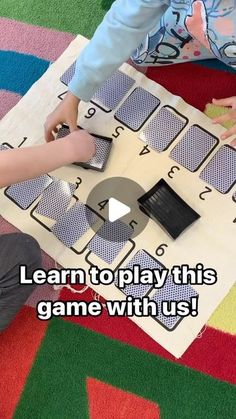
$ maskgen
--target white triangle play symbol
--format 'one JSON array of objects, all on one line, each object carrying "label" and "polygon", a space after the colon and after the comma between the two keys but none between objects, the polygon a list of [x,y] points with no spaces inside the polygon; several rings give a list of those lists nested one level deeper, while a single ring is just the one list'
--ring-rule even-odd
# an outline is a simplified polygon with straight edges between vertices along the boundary
[{"label": "white triangle play symbol", "polygon": [[108,204],[108,217],[110,222],[113,222],[121,218],[127,214],[130,213],[131,209],[126,205],[118,200],[114,198],[110,198]]}]

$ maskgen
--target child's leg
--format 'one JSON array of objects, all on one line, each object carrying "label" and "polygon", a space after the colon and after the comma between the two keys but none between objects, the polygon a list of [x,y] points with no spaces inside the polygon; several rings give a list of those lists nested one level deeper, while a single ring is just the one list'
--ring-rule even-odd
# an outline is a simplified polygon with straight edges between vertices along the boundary
[{"label": "child's leg", "polygon": [[14,233],[0,236],[0,331],[6,328],[12,320],[35,288],[35,285],[20,285],[19,280],[19,265],[27,265],[28,277],[30,277],[33,271],[41,267],[41,251],[39,246],[35,239],[28,235],[20,233]]}]

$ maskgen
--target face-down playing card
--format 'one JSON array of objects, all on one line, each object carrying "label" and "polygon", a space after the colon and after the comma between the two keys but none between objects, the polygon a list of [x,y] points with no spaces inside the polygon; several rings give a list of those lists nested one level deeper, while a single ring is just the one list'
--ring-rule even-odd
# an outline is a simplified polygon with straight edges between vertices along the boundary
[{"label": "face-down playing card", "polygon": [[181,115],[181,116],[175,112],[171,108],[163,107],[148,124],[140,134],[140,138],[145,141],[150,147],[159,152],[166,150],[169,146],[176,138],[187,124],[187,119]]},{"label": "face-down playing card", "polygon": [[119,70],[118,70],[99,88],[92,98],[91,102],[99,106],[106,111],[114,110],[122,100],[134,84],[135,80]]},{"label": "face-down playing card", "polygon": [[172,275],[169,275],[166,280],[163,287],[157,290],[153,296],[149,299],[156,302],[158,307],[158,315],[154,318],[164,327],[168,330],[171,331],[175,329],[183,318],[178,315],[174,316],[165,316],[162,311],[162,304],[164,300],[169,302],[174,301],[178,302],[181,301],[186,301],[191,302],[191,297],[197,297],[198,294],[189,284],[185,285],[178,285],[174,283]]},{"label": "face-down playing card", "polygon": [[169,233],[171,237],[175,239],[189,226],[200,217],[170,186],[166,183],[164,179],[161,179],[154,187],[141,197],[138,200],[141,210],[153,219],[162,225],[163,228]]},{"label": "face-down playing card", "polygon": [[68,86],[68,85],[72,79],[74,75],[76,66],[76,62],[74,62],[62,75],[60,78],[60,81],[67,86]]},{"label": "face-down playing card", "polygon": [[76,202],[57,222],[52,228],[51,230],[56,237],[66,246],[70,248],[81,238],[96,221],[97,217],[95,213],[89,209],[86,205],[81,202]]},{"label": "face-down playing card", "polygon": [[[112,139],[107,137],[97,136],[99,135],[92,134],[94,138],[95,142],[96,150],[95,156],[87,162],[85,163],[75,162],[74,164],[78,165],[85,168],[100,171],[104,171],[111,151],[112,143]],[[69,134],[70,132],[68,127],[66,126],[62,126],[58,132],[57,137],[57,139],[62,138]]]},{"label": "face-down playing card", "polygon": [[49,175],[46,174],[39,177],[19,183],[13,185],[9,187],[5,190],[5,195],[13,201],[17,205],[21,208],[25,210],[31,206],[31,205],[53,181]]},{"label": "face-down playing card", "polygon": [[192,172],[198,170],[201,165],[218,144],[219,140],[214,136],[206,131],[202,128],[197,125],[193,125],[186,133],[170,153],[170,157],[178,163],[184,167]]},{"label": "face-down playing card", "polygon": [[[164,327],[169,330],[173,330],[182,319],[180,316],[165,316],[162,312],[162,301],[186,301],[190,302],[191,297],[194,297],[198,295],[196,291],[189,285],[177,285],[174,283],[172,275],[168,275],[163,287],[156,290],[154,294],[152,292],[154,288],[152,284],[133,284],[127,285],[121,291],[128,296],[131,296],[135,298],[142,298],[150,294],[150,301],[155,301],[158,307],[158,315],[154,318]],[[138,251],[128,264],[126,265],[124,269],[133,269],[134,265],[139,266],[141,271],[146,270],[157,270],[161,271],[166,268],[151,256],[143,249]],[[117,276],[114,282],[117,287]]]},{"label": "face-down playing card", "polygon": [[160,105],[160,100],[147,91],[140,87],[137,87],[128,97],[114,115],[117,120],[129,128],[134,131],[138,131],[150,116],[156,109]]},{"label": "face-down playing card", "polygon": [[236,182],[236,149],[227,145],[223,145],[217,152],[210,161],[200,174],[200,178],[207,183],[223,194],[227,193],[233,187]]},{"label": "face-down playing card", "polygon": [[66,211],[69,205],[73,195],[76,189],[76,185],[67,182],[59,179],[53,179],[53,181],[45,191],[44,191],[35,211],[37,213],[55,220],[58,220]]},{"label": "face-down playing card", "polygon": [[[105,82],[95,93],[91,100],[91,102],[99,106],[105,111],[110,111],[115,109],[118,105],[134,84],[135,80],[119,70],[112,75]],[[66,71],[60,78],[61,82],[68,86],[73,77],[75,72],[76,62],[74,62]]]},{"label": "face-down playing card", "polygon": [[[143,250],[139,250],[130,261],[124,268],[124,269],[128,269],[133,270],[134,265],[139,265],[141,270],[147,269],[151,270],[155,269],[159,269],[159,270],[163,269],[163,265],[162,265],[158,262],[145,251]],[[128,296],[129,295],[130,295],[136,298],[141,298],[147,294],[153,286],[152,284],[128,284],[130,285],[126,285],[124,289],[122,289],[122,292]],[[117,275],[114,281],[115,285],[118,286],[117,277]]]},{"label": "face-down playing card", "polygon": [[90,251],[107,263],[110,264],[114,261],[133,234],[133,229],[119,220],[112,222],[106,221],[89,243],[88,247]]}]

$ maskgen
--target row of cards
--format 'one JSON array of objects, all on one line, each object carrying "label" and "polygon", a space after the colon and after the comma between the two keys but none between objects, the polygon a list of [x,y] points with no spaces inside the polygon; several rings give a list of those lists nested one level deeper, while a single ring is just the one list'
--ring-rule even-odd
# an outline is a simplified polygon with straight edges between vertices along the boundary
[{"label": "row of cards", "polygon": [[[35,220],[38,214],[56,221],[49,230],[69,249],[99,220],[97,214],[76,198],[76,202],[71,206],[73,195],[76,189],[76,185],[51,177],[47,174],[36,178],[12,185],[5,190],[5,195],[15,203],[20,208],[26,210],[40,197],[40,199],[33,211]],[[110,265],[116,258],[127,242],[131,237],[133,233],[132,228],[117,220],[116,222],[112,223],[105,221],[88,245],[88,249],[97,256]]]},{"label": "row of cards", "polygon": [[[175,147],[171,150],[170,157],[183,167],[192,172],[197,171],[219,143],[219,139],[198,125],[192,125]],[[143,140],[152,148],[158,152],[163,152],[169,147],[182,131],[188,123],[188,118],[168,106],[161,108],[157,114],[150,121],[139,135],[139,138]],[[117,120],[130,129],[134,131],[139,131],[160,104],[160,100],[147,91],[140,87],[136,87],[117,110],[114,115]],[[200,178],[220,192],[224,194],[228,192],[233,187],[236,182],[236,150],[227,145],[221,147],[206,167],[200,174]],[[135,80],[119,70],[113,74],[95,94],[91,101],[108,113],[115,109],[135,84]],[[67,85],[72,78],[75,70],[75,62],[62,76],[60,80]]]}]

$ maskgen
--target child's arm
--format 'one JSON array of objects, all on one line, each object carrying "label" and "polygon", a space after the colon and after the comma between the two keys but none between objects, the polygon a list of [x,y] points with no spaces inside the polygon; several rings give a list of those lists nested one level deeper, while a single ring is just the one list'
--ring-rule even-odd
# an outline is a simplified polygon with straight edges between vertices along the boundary
[{"label": "child's arm", "polygon": [[[216,105],[221,106],[225,106],[231,108],[228,113],[222,116],[213,119],[213,123],[217,123],[221,124],[228,121],[234,121],[235,123],[234,125],[223,134],[222,133],[221,139],[224,140],[235,134],[236,136],[236,96],[228,98],[222,99],[216,100],[218,99],[213,99],[213,104]],[[236,146],[236,137],[231,143],[232,146]]]},{"label": "child's arm", "polygon": [[[116,0],[95,32],[93,37],[89,43],[84,49],[77,60],[75,75],[69,84],[69,93],[62,102],[49,117],[50,121],[45,124],[45,136],[48,141],[53,138],[52,133],[58,124],[65,122],[69,125],[68,118],[72,116],[73,121],[77,119],[79,99],[88,102],[96,91],[123,62],[125,62],[144,39],[147,34],[155,27],[169,5],[169,0]],[[71,125],[73,129],[74,122]]]},{"label": "child's arm", "polygon": [[52,171],[60,167],[77,161],[84,162],[88,161],[95,153],[95,143],[93,137],[85,131],[80,130],[72,133],[66,137],[56,141],[41,145],[32,147],[28,147],[17,149],[1,151],[0,154],[0,188],[29,179],[33,178]]},{"label": "child's arm", "polygon": [[166,10],[170,2],[167,0],[116,0],[95,32],[91,41],[84,49],[77,60],[75,75],[69,84],[69,90],[76,96],[85,101],[89,101],[93,95],[101,85],[121,64],[127,60],[134,51],[141,43],[149,32],[156,26]]}]

